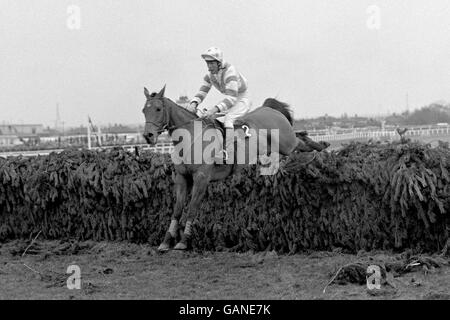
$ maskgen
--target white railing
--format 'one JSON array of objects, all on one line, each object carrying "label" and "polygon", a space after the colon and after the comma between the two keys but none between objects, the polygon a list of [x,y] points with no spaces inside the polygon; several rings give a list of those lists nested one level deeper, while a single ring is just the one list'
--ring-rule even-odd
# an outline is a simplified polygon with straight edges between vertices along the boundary
[{"label": "white railing", "polygon": [[[380,130],[378,131],[359,131],[350,133],[332,134],[323,134],[315,135],[314,132],[308,132],[311,139],[315,141],[333,141],[346,140],[359,139],[384,138],[391,139],[399,136],[397,132],[393,131]],[[450,135],[450,126],[446,127],[438,128],[433,128],[409,129],[406,131],[405,136],[429,136]]]},{"label": "white railing", "polygon": [[[141,150],[149,150],[154,152],[165,153],[169,153],[173,152],[174,148],[173,143],[159,143],[152,147],[147,144],[123,145],[118,145],[99,147],[94,147],[90,150],[100,150],[111,149],[116,147],[123,148],[129,151],[133,152],[137,146]],[[18,151],[4,152],[0,153],[0,157],[6,158],[12,156],[37,156],[42,155],[40,156],[48,155],[53,152],[60,153],[66,149],[49,149],[47,150],[38,150],[22,151]]]},{"label": "white railing", "polygon": [[[378,130],[380,131],[356,131],[351,133],[331,134],[316,134],[312,131],[308,132],[310,138],[315,141],[333,141],[359,139],[394,139],[400,137],[396,131]],[[120,147],[133,152],[137,146],[140,150],[149,150],[162,153],[172,153],[174,149],[173,143],[169,142],[164,143],[159,143],[152,147],[147,144],[116,145],[90,148],[93,149],[110,149],[116,147]],[[439,128],[413,128],[406,131],[405,136],[431,136],[450,135],[450,126]],[[59,153],[65,149],[51,149],[49,150],[17,151],[5,152],[0,153],[0,157],[5,158],[11,156],[30,156],[47,155],[53,152]]]}]

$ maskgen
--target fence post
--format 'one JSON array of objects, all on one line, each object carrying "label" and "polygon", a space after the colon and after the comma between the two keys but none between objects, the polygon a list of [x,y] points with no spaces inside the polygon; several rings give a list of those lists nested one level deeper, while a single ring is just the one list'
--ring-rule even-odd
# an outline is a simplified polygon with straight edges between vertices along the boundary
[{"label": "fence post", "polygon": [[91,134],[90,125],[88,122],[87,129],[87,136],[88,148],[90,151],[91,147]]}]

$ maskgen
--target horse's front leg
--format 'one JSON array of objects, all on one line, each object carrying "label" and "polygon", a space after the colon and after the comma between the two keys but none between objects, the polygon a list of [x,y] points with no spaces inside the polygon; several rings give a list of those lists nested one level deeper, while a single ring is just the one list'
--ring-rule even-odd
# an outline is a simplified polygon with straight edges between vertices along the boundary
[{"label": "horse's front leg", "polygon": [[166,233],[163,241],[158,248],[159,251],[165,251],[169,250],[173,243],[176,237],[178,229],[178,223],[181,216],[182,212],[190,186],[190,185],[186,177],[178,173],[177,173],[174,180],[175,186],[176,197],[176,201],[170,224],[169,229]]},{"label": "horse's front leg", "polygon": [[189,205],[186,217],[186,221],[185,228],[180,241],[173,249],[180,250],[186,250],[189,246],[192,233],[192,222],[194,218],[200,207],[201,202],[206,192],[209,183],[211,179],[210,174],[207,173],[207,170],[203,171],[201,170],[194,174],[193,180],[193,184],[192,195]]}]

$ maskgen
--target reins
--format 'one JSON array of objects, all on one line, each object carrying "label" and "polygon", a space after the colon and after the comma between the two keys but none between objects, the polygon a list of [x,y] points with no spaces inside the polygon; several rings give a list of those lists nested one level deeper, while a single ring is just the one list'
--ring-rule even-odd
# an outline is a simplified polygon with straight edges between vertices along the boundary
[{"label": "reins", "polygon": [[[164,116],[163,123],[164,123],[163,127],[159,130],[158,129],[158,133],[160,133],[166,130],[171,131],[190,123],[196,120],[200,120],[204,123],[206,118],[198,117],[185,122],[178,125],[174,125],[170,126],[169,108],[165,105],[165,103],[164,99],[161,99],[163,106],[162,106],[165,111]],[[147,121],[144,123],[149,123],[155,125],[157,128],[160,125],[156,123],[151,121]],[[191,113],[193,113],[192,112],[188,110],[183,108],[183,109]],[[176,104],[175,105],[177,106],[181,108],[182,108],[182,107]]]}]

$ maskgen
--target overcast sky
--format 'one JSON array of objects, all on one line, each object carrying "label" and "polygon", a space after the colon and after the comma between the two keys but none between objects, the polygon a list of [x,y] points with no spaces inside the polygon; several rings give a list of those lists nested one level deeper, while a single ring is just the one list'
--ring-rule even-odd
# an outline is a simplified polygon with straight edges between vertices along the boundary
[{"label": "overcast sky", "polygon": [[[166,96],[175,101],[180,94],[195,95],[207,70],[199,55],[210,46],[218,46],[223,50],[225,59],[234,65],[247,78],[254,107],[260,106],[265,98],[274,96],[292,105],[296,118],[323,115],[360,114],[364,115],[406,110],[406,93],[411,110],[438,100],[450,101],[450,0],[403,0],[387,1],[343,0],[339,1],[259,0],[129,0],[125,1],[107,0],[0,0],[0,120],[11,123],[40,123],[53,126],[56,115],[56,104],[59,103],[60,115],[68,126],[85,124],[88,113],[95,123],[140,123],[145,121],[141,110],[145,101],[143,86],[154,92],[167,83]],[[204,104],[209,107],[220,101],[221,96],[212,89]],[[67,10],[72,4],[80,8],[80,29],[73,22],[77,12]]]}]

